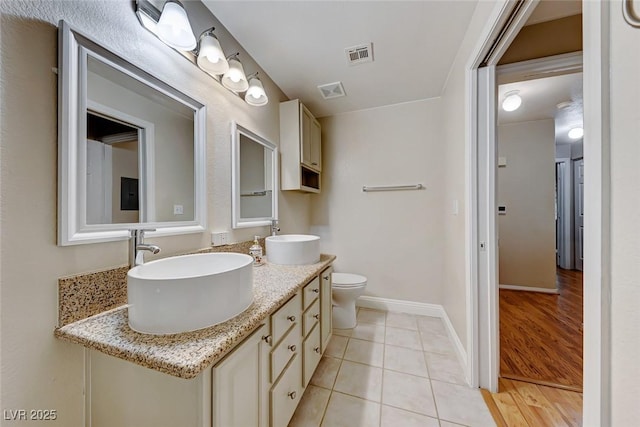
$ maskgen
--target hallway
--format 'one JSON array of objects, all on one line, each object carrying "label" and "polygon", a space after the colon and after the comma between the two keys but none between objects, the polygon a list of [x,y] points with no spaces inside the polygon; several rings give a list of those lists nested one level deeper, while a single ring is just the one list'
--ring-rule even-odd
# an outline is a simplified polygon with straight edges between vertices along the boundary
[{"label": "hallway", "polygon": [[504,290],[500,290],[500,377],[530,382],[582,392],[583,354],[582,346],[583,340],[583,273],[578,271],[557,269],[557,283],[560,295]]}]

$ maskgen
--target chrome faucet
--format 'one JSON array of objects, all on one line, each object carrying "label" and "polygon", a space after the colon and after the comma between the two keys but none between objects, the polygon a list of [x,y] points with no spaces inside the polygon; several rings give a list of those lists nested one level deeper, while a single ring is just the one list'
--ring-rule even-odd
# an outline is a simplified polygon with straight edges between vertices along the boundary
[{"label": "chrome faucet", "polygon": [[138,265],[144,264],[144,251],[148,251],[154,254],[160,253],[161,249],[159,246],[150,244],[145,244],[144,239],[145,232],[150,231],[155,231],[155,229],[130,229],[129,248],[129,267],[132,268]]},{"label": "chrome faucet", "polygon": [[275,219],[271,221],[271,235],[275,237],[280,230],[280,229],[278,226],[278,220]]}]

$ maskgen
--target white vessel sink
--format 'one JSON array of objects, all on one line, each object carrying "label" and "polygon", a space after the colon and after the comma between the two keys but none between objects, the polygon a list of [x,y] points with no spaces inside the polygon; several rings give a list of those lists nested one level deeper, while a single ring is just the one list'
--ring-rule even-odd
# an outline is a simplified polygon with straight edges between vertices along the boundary
[{"label": "white vessel sink", "polygon": [[150,262],[133,268],[129,270],[127,280],[129,325],[134,331],[151,334],[171,334],[192,331],[221,323],[237,315],[249,307],[253,300],[253,258],[248,255],[236,253],[206,253],[172,257]]},{"label": "white vessel sink", "polygon": [[302,235],[292,234],[290,235],[284,235],[270,236],[266,238],[266,253],[267,259],[270,263],[288,265],[298,265],[313,264],[319,262],[320,258],[320,250],[319,245],[320,237],[313,235]]}]

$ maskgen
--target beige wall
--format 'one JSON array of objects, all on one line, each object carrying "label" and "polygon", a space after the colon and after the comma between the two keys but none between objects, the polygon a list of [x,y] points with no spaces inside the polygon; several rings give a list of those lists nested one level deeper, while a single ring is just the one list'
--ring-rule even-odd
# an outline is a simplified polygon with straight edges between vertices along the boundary
[{"label": "beige wall", "polygon": [[121,177],[134,178],[139,178],[138,167],[138,140],[133,141],[111,144],[112,166],[112,171],[111,175],[112,181],[112,202],[112,223],[128,223],[139,222],[139,210],[121,210]]},{"label": "beige wall", "polygon": [[506,64],[578,51],[582,51],[582,15],[575,15],[559,19],[526,26],[520,31],[500,60],[499,65]]},{"label": "beige wall", "polygon": [[555,148],[554,121],[550,119],[501,125],[498,129],[498,156],[506,158],[507,166],[498,168],[497,177],[497,204],[507,206],[506,215],[498,215],[499,255],[499,284],[555,289],[555,228],[554,197],[555,175]]},{"label": "beige wall", "polygon": [[[365,295],[427,303],[441,304],[444,237],[442,226],[443,174],[442,157],[445,150],[442,139],[441,102],[438,98],[366,110],[322,118],[323,155],[322,194],[313,196],[312,231],[321,236],[321,251],[337,254],[336,271],[363,274],[369,279]],[[414,184],[424,184],[427,190],[364,193],[361,186]]]},{"label": "beige wall", "polygon": [[[632,28],[622,20],[620,0],[610,4],[612,30],[610,43],[612,68],[610,73],[611,91],[611,156],[610,160],[611,180],[611,322],[611,360],[612,426],[636,425],[640,417],[640,406],[638,400],[640,393],[640,371],[637,358],[640,353],[640,249],[639,239],[640,233],[640,145],[637,138],[640,133],[640,110],[637,103],[640,98],[640,86],[638,79],[640,72],[640,30]],[[636,13],[640,4],[635,1]],[[585,157],[587,168],[589,158]]]},{"label": "beige wall", "polygon": [[[160,78],[207,104],[207,190],[209,230],[229,230],[231,226],[231,181],[230,121],[234,120],[277,143],[279,138],[278,121],[278,101],[286,98],[262,71],[262,80],[272,102],[265,108],[251,107],[221,87],[205,74],[158,40],[139,25],[131,1],[77,2],[15,2],[3,0],[0,4],[1,66],[0,237],[1,277],[1,393],[2,409],[57,409],[57,421],[46,422],[48,426],[74,427],[83,425],[83,347],[54,339],[53,332],[57,319],[57,277],[119,265],[127,263],[127,243],[123,241],[65,247],[56,247],[57,114],[57,77],[51,69],[57,66],[57,23],[61,18],[125,58],[152,71]],[[281,198],[282,227],[285,232],[307,232],[309,225],[309,199],[306,195],[288,194]],[[211,242],[209,233],[152,239],[163,248],[162,256],[208,246]],[[231,241],[247,240],[254,234],[267,234],[267,227],[232,231]],[[223,47],[231,49],[228,36],[216,26]],[[243,58],[247,71],[256,69],[245,53]],[[42,425],[42,422],[21,422],[21,426]]]}]

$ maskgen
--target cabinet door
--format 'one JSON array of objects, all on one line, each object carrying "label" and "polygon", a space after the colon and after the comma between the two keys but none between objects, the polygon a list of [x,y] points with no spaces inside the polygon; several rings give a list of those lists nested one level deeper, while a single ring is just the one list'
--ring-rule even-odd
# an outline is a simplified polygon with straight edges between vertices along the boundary
[{"label": "cabinet door", "polygon": [[212,369],[212,383],[213,427],[225,427],[266,426],[262,409],[264,396],[261,382],[263,366],[262,352],[264,351],[262,337],[268,332],[263,325]]},{"label": "cabinet door", "polygon": [[312,167],[311,152],[311,145],[312,139],[311,135],[314,118],[308,110],[302,105],[300,105],[300,117],[301,125],[300,130],[301,134],[300,139],[300,162],[307,166]]},{"label": "cabinet door", "polygon": [[311,138],[310,147],[310,157],[311,167],[317,171],[321,171],[321,127],[319,122],[314,118],[311,123],[310,138]]},{"label": "cabinet door", "polygon": [[331,275],[333,271],[333,267],[329,267],[323,271],[320,276],[321,280],[321,293],[320,306],[321,316],[320,325],[322,352],[325,351],[332,333],[332,284]]}]

